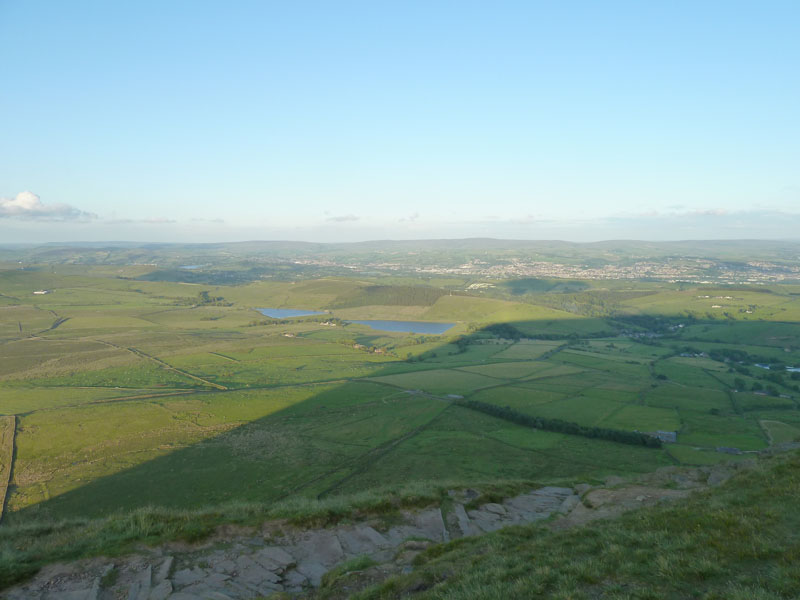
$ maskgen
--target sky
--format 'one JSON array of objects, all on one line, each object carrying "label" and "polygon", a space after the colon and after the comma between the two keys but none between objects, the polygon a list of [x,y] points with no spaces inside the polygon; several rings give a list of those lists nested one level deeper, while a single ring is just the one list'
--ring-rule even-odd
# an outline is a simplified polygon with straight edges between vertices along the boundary
[{"label": "sky", "polygon": [[800,1],[494,1],[318,2],[139,0],[135,2],[0,0],[0,243],[109,240],[194,242],[269,239],[323,241],[481,237],[591,241],[606,239],[800,239]]}]

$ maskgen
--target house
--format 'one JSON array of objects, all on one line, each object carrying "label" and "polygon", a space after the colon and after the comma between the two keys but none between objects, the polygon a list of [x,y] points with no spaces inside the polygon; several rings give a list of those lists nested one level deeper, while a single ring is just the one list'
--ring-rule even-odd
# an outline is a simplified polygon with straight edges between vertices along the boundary
[{"label": "house", "polygon": [[665,431],[659,430],[655,432],[654,438],[655,437],[665,443],[677,443],[677,432],[673,431]]},{"label": "house", "polygon": [[659,430],[654,432],[644,432],[645,434],[656,438],[665,443],[677,443],[677,432],[673,431],[665,431]]}]

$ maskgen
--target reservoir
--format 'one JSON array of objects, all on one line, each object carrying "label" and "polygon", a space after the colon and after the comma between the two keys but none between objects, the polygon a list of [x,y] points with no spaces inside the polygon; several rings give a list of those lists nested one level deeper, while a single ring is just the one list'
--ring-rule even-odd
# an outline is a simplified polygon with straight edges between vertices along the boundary
[{"label": "reservoir", "polygon": [[326,314],[324,312],[303,310],[291,309],[261,308],[257,309],[258,311],[264,315],[271,318],[280,319],[297,317]]},{"label": "reservoir", "polygon": [[[453,327],[455,323],[386,320],[348,320],[348,322],[365,325],[377,330],[386,331],[438,335],[444,333]],[[258,311],[265,316],[276,319],[282,319],[326,314],[325,312],[293,309],[259,308]]]},{"label": "reservoir", "polygon": [[375,320],[353,320],[349,322],[366,325],[374,329],[386,331],[416,333],[419,334],[442,334],[454,326],[454,323],[421,322],[415,321]]}]

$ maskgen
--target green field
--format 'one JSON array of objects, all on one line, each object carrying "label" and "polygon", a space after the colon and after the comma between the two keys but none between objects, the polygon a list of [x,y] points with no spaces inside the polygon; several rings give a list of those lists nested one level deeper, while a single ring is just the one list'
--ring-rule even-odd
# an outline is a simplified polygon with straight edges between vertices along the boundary
[{"label": "green field", "polygon": [[[777,317],[794,315],[794,295],[736,292],[738,305],[759,304],[765,320],[755,321],[748,312],[725,322],[693,320],[680,328],[656,324],[647,338],[645,321],[625,322],[660,314],[676,323],[684,301],[695,312],[706,300],[703,288],[681,291],[670,288],[620,292],[618,305],[629,311],[608,319],[577,314],[533,302],[546,292],[550,304],[573,287],[521,292],[526,302],[447,292],[452,281],[398,279],[398,284],[340,277],[221,285],[142,280],[148,269],[69,266],[65,269],[0,270],[0,414],[17,418],[15,461],[7,508],[8,520],[97,516],[147,505],[181,508],[210,506],[236,501],[265,502],[324,497],[416,483],[449,481],[456,485],[509,480],[565,481],[647,471],[670,464],[706,464],[731,458],[717,447],[754,451],[800,436],[797,381],[788,374],[716,358],[733,348],[784,365],[800,364],[800,349],[789,323],[777,328]],[[629,432],[677,431],[678,444],[647,448],[531,428],[453,404],[462,397],[536,417]],[[359,317],[446,321],[456,326],[440,336],[382,332],[336,320]],[[273,320],[253,310],[259,307],[296,308],[330,311],[321,317]],[[33,296],[36,289],[52,290],[48,295]]]}]

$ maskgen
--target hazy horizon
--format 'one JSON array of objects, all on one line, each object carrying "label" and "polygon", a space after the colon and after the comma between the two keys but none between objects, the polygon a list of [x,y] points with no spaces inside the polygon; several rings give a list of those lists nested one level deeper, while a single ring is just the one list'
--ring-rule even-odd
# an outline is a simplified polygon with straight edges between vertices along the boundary
[{"label": "hazy horizon", "polygon": [[301,239],[262,239],[187,241],[159,241],[111,239],[101,240],[74,240],[29,242],[0,242],[0,248],[35,247],[50,245],[79,246],[85,244],[90,246],[115,245],[123,247],[129,245],[212,245],[235,244],[291,244],[330,245],[429,242],[469,242],[487,241],[500,243],[530,244],[551,243],[558,244],[591,245],[619,243],[628,244],[646,244],[737,243],[775,243],[800,244],[800,237],[768,239],[756,238],[706,239],[669,239],[661,240],[626,238],[613,238],[590,241],[573,241],[562,239],[550,239],[538,238],[534,239],[482,237],[455,237],[451,238],[393,238],[369,239],[346,242],[325,242]]}]

